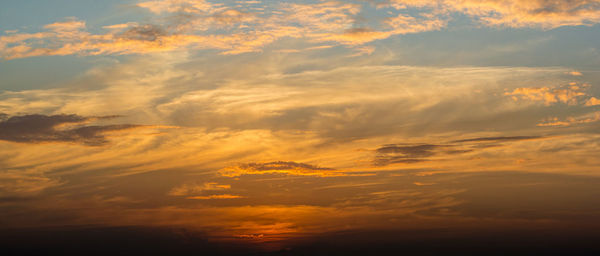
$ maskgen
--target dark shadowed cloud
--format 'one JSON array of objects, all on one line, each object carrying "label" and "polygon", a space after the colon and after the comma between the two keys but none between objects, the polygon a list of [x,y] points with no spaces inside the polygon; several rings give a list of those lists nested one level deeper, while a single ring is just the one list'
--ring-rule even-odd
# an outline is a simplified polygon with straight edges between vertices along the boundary
[{"label": "dark shadowed cloud", "polygon": [[338,172],[334,169],[322,167],[314,165],[289,161],[273,161],[275,162],[257,163],[245,163],[227,167],[220,171],[221,175],[226,176],[233,177],[248,174],[285,174],[290,175],[313,176],[333,176],[344,175]]},{"label": "dark shadowed cloud", "polygon": [[400,144],[388,144],[390,145],[385,145],[375,150],[377,154],[374,161],[373,161],[376,166],[382,166],[397,163],[403,163],[407,164],[423,162],[428,160],[427,158],[438,154],[441,148],[445,148],[450,147],[445,145],[421,144],[414,145]]},{"label": "dark shadowed cloud", "polygon": [[242,167],[255,170],[262,171],[276,170],[289,169],[296,169],[319,170],[332,170],[334,169],[320,167],[304,163],[300,163],[288,161],[275,161],[277,162],[259,163],[250,163],[239,165]]},{"label": "dark shadowed cloud", "polygon": [[129,29],[124,32],[120,35],[123,38],[132,40],[145,41],[155,41],[168,34],[166,32],[162,27],[155,25],[149,24],[145,24],[147,25],[136,26]]},{"label": "dark shadowed cloud", "polygon": [[410,164],[433,160],[430,158],[437,155],[458,155],[481,150],[486,148],[502,146],[502,143],[506,143],[519,141],[539,139],[544,138],[543,136],[498,136],[496,137],[480,137],[468,139],[464,139],[451,141],[442,145],[430,144],[392,144],[384,145],[375,150],[376,155],[372,163],[376,166],[384,166],[397,163]]},{"label": "dark shadowed cloud", "polygon": [[29,115],[7,117],[6,115],[0,117],[0,140],[25,143],[52,142],[69,142],[82,143],[88,145],[101,145],[107,142],[104,132],[116,131],[140,127],[139,125],[124,124],[114,125],[85,125],[85,123],[95,120],[102,119],[110,119],[118,116],[88,117],[84,117],[77,115],[68,115],[64,114],[58,115],[44,115],[35,114]]},{"label": "dark shadowed cloud", "polygon": [[430,157],[438,153],[435,151],[439,148],[445,146],[429,144],[410,145],[392,144],[388,144],[390,145],[385,145],[377,149],[376,150],[377,155],[374,161],[374,165],[381,166],[396,163],[415,163],[420,162],[427,161],[426,157]]}]

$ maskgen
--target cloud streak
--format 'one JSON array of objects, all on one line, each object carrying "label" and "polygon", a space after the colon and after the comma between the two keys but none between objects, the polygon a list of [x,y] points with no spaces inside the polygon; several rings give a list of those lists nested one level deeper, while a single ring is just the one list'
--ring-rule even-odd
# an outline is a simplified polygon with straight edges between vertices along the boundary
[{"label": "cloud streak", "polygon": [[218,172],[223,176],[230,177],[235,177],[245,175],[279,174],[302,176],[319,176],[323,177],[344,175],[342,173],[330,168],[326,168],[304,163],[293,162],[289,161],[275,161],[277,162],[254,163],[247,163],[226,167]]},{"label": "cloud streak", "polygon": [[187,196],[196,194],[200,194],[206,191],[213,191],[228,190],[232,187],[229,185],[220,184],[213,182],[206,182],[201,185],[197,184],[184,184],[176,187],[172,189],[168,194],[172,196]]},{"label": "cloud streak", "polygon": [[375,150],[375,157],[373,161],[373,166],[384,166],[396,164],[414,164],[431,161],[445,160],[442,156],[453,156],[467,154],[474,154],[488,147],[496,147],[506,143],[543,139],[543,136],[497,136],[495,137],[481,137],[457,140],[454,140],[444,144],[395,144],[383,145]]}]

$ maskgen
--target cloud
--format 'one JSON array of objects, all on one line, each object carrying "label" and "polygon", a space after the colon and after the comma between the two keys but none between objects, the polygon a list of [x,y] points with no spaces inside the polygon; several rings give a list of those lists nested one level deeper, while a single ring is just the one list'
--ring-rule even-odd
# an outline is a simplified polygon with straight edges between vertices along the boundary
[{"label": "cloud", "polygon": [[[316,3],[274,2],[261,5],[265,12],[259,12],[235,4],[213,3],[201,0],[157,0],[138,3],[137,7],[150,11],[155,16],[148,20],[154,24],[139,25],[136,21],[103,26],[108,32],[94,34],[87,31],[86,22],[72,17],[65,20],[43,26],[44,32],[30,33],[12,32],[0,37],[0,58],[9,59],[57,55],[78,55],[145,54],[168,51],[187,50],[215,49],[224,54],[237,54],[262,51],[265,46],[283,38],[305,39],[314,43],[330,42],[352,48],[393,36],[444,29],[452,18],[451,13],[459,13],[470,17],[477,22],[489,26],[554,28],[562,26],[591,25],[600,22],[600,0],[573,0],[569,1],[531,0],[508,1],[500,0],[433,0],[429,1],[397,0],[388,1],[386,5],[399,9],[394,12],[382,14],[383,19],[367,26],[360,26],[358,20],[364,9],[364,4],[329,1]],[[411,9],[410,15],[405,13],[406,7]]]},{"label": "cloud", "polygon": [[226,194],[222,194],[220,195],[199,196],[194,196],[186,197],[186,199],[203,200],[222,199],[233,199],[244,198],[243,196]]},{"label": "cloud", "polygon": [[414,164],[434,160],[436,155],[452,155],[468,153],[473,151],[473,149],[460,147],[462,145],[449,143],[444,145],[428,144],[394,144],[384,145],[375,150],[376,155],[373,161],[373,166],[385,166],[393,164]]},{"label": "cloud", "polygon": [[589,113],[581,116],[573,117],[569,117],[563,120],[558,119],[560,118],[555,117],[547,119],[543,122],[536,125],[541,127],[548,126],[570,126],[579,124],[583,124],[592,123],[600,121],[600,112],[595,112],[593,113]]},{"label": "cloud", "polygon": [[314,165],[303,163],[280,161],[275,162],[257,163],[248,163],[231,166],[222,169],[218,172],[223,176],[230,177],[235,177],[243,175],[279,174],[306,176],[319,176],[323,177],[332,176],[340,176],[344,174],[330,168],[319,167]]},{"label": "cloud", "polygon": [[267,14],[262,14],[243,9],[239,6],[187,0],[163,0],[143,2],[135,6],[148,10],[157,16],[149,21],[156,23],[141,25],[133,21],[126,23],[102,26],[107,32],[94,34],[87,32],[85,22],[73,18],[44,26],[45,31],[36,33],[11,33],[0,37],[0,58],[9,59],[24,58],[36,56],[71,55],[107,55],[140,54],[182,50],[217,49],[223,54],[237,54],[262,51],[264,47],[282,38],[290,38],[305,39],[313,43],[329,42],[350,47],[358,46],[395,35],[437,30],[445,26],[445,22],[437,17],[417,18],[401,15],[385,20],[386,28],[378,25],[376,29],[356,26],[356,17],[363,9],[363,5],[333,1],[328,1],[314,4],[286,3],[277,2],[266,4],[265,8],[278,9]]},{"label": "cloud", "polygon": [[[108,33],[92,34],[82,31],[84,22],[73,20],[62,23],[51,24],[44,27],[47,31],[38,33],[17,33],[0,37],[0,57],[7,59],[23,58],[35,56],[66,55],[76,54],[81,55],[140,54],[180,50],[218,49],[224,54],[236,54],[261,51],[264,46],[284,37],[305,38],[316,41],[337,41],[331,35],[342,32],[351,27],[355,19],[351,17],[361,9],[359,5],[336,2],[326,2],[314,5],[302,4],[280,3],[275,7],[282,10],[259,18],[254,14],[241,11],[234,6],[224,6],[203,1],[173,0],[142,2],[137,7],[146,8],[156,14],[167,13],[167,20],[172,20],[172,25],[139,25],[134,22],[104,26]],[[120,30],[128,28],[124,33]]]},{"label": "cloud", "polygon": [[147,25],[137,26],[132,27],[127,30],[119,35],[119,37],[125,39],[129,40],[146,41],[156,41],[167,35],[166,31],[161,27],[156,25],[148,24]]},{"label": "cloud", "polygon": [[546,29],[550,29],[563,26],[592,25],[600,22],[600,1],[596,0],[573,0],[565,1],[543,0],[515,0],[511,1],[501,0],[389,0],[386,5],[399,9],[415,8],[423,10],[427,13],[442,15],[447,12],[464,14],[484,25],[491,26],[512,27],[516,28],[527,27],[536,27]]},{"label": "cloud", "polygon": [[375,159],[372,161],[374,166],[385,166],[395,164],[413,164],[437,160],[445,160],[442,158],[435,158],[438,156],[461,155],[469,153],[473,154],[486,148],[500,146],[504,143],[540,139],[545,138],[541,136],[496,136],[494,137],[480,137],[450,141],[444,144],[395,144],[383,145],[375,150]]},{"label": "cloud", "polygon": [[465,142],[493,142],[512,141],[529,140],[543,138],[542,136],[502,136],[500,137],[485,137],[466,139],[452,141],[456,143]]},{"label": "cloud", "polygon": [[431,183],[417,182],[412,183],[417,186],[429,186],[437,184],[435,183]]},{"label": "cloud", "polygon": [[394,144],[390,145],[386,145],[377,149],[376,150],[377,156],[373,163],[377,166],[382,166],[391,164],[396,163],[416,163],[420,162],[427,161],[426,157],[427,158],[437,154],[435,150],[443,146],[437,145],[428,144],[412,145],[399,145]]},{"label": "cloud", "polygon": [[595,106],[600,105],[600,99],[593,97],[592,97],[586,101],[585,106]]},{"label": "cloud", "polygon": [[187,196],[196,194],[200,194],[206,191],[210,191],[227,190],[232,187],[229,185],[224,185],[213,182],[208,182],[201,185],[197,184],[184,184],[174,188],[168,193],[168,195],[175,196]]},{"label": "cloud", "polygon": [[504,95],[508,96],[512,96],[513,100],[517,101],[520,100],[527,100],[540,102],[544,102],[545,105],[550,105],[556,103],[562,103],[570,105],[576,105],[581,97],[586,95],[585,91],[589,86],[589,84],[583,84],[579,85],[576,83],[570,83],[569,85],[556,87],[531,87],[517,88],[510,92],[505,92]]},{"label": "cloud", "polygon": [[56,187],[64,184],[66,182],[58,178],[52,178],[42,174],[9,168],[8,169],[2,168],[0,171],[0,196],[14,195],[23,196],[29,196],[37,194],[49,188]]},{"label": "cloud", "polygon": [[194,13],[209,12],[215,9],[218,5],[213,4],[209,2],[202,0],[157,0],[153,1],[149,1],[143,2],[137,4],[138,7],[145,8],[154,13],[159,14],[165,12],[174,13],[172,12]]},{"label": "cloud", "polygon": [[99,119],[106,119],[115,118],[115,116],[95,117],[84,117],[76,115],[53,115],[49,116],[33,114],[35,115],[14,116],[7,118],[0,122],[0,140],[27,143],[54,142],[73,142],[82,143],[88,145],[101,145],[107,143],[106,133],[111,132],[131,129],[141,127],[140,125],[122,124],[118,125],[88,126],[84,125],[84,123]]},{"label": "cloud", "polygon": [[[72,17],[65,20],[43,26],[44,31],[35,33],[21,33],[17,31],[0,37],[0,58],[11,59],[38,56],[67,55],[104,55],[145,54],[172,51],[212,49],[218,50],[223,54],[237,54],[262,51],[266,46],[284,38],[304,39],[312,43],[332,43],[350,48],[364,49],[364,44],[398,35],[440,30],[447,27],[453,13],[459,13],[487,26],[532,27],[550,28],[577,25],[591,25],[600,22],[600,2],[593,0],[570,0],[568,4],[545,0],[525,1],[481,0],[439,0],[425,1],[399,0],[389,1],[387,5],[401,10],[385,10],[381,20],[369,22],[369,26],[359,25],[366,4],[326,1],[317,3],[273,2],[261,4],[262,8],[268,10],[258,12],[241,5],[209,2],[201,0],[158,0],[138,3],[137,7],[148,10],[153,16],[144,26],[132,20],[126,23],[102,26],[108,31],[97,33],[87,32],[86,22]],[[410,8],[412,12],[406,13],[405,8]],[[575,70],[571,75],[577,75]]]},{"label": "cloud", "polygon": [[61,31],[74,31],[82,29],[86,27],[86,23],[83,21],[78,20],[75,18],[71,17],[66,21],[61,22],[57,22],[50,24],[45,25],[44,28],[54,31],[60,32]]}]

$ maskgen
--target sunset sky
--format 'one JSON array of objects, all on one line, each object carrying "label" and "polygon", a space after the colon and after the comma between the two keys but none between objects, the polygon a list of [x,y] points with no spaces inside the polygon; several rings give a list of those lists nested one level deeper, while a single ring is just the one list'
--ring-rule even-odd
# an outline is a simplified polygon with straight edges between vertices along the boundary
[{"label": "sunset sky", "polygon": [[279,250],[296,242],[351,233],[362,239],[361,232],[417,232],[441,229],[452,232],[536,232],[578,234],[585,238],[600,237],[600,50],[600,0],[415,0],[295,1],[122,0],[25,0],[0,2],[0,230],[62,229],[66,227],[183,229],[196,233],[208,242],[245,243],[267,250]]}]

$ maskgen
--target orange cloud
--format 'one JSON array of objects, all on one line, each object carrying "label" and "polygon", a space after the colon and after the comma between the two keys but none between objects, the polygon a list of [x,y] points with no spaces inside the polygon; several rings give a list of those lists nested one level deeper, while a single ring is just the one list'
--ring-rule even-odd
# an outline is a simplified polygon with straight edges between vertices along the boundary
[{"label": "orange cloud", "polygon": [[208,12],[213,10],[220,5],[218,5],[202,0],[157,0],[153,1],[142,2],[137,4],[138,7],[145,8],[154,13],[159,14],[165,12],[178,12],[193,13]]},{"label": "orange cloud", "polygon": [[86,24],[84,21],[80,21],[75,19],[73,19],[63,22],[58,22],[50,24],[44,26],[44,28],[54,32],[58,35],[55,36],[62,37],[75,37],[80,35],[80,30],[84,29],[86,28]]},{"label": "orange cloud", "polygon": [[595,106],[600,105],[600,99],[593,97],[592,97],[584,104],[587,106]]},{"label": "orange cloud", "polygon": [[545,120],[545,122],[537,124],[537,126],[570,126],[580,124],[592,123],[595,122],[600,121],[600,112],[595,112],[593,113],[587,114],[582,116],[574,117],[568,117],[568,118],[564,120],[560,120],[556,117]]},{"label": "orange cloud", "polygon": [[244,197],[236,195],[224,194],[220,195],[216,195],[202,196],[196,196],[186,197],[186,199],[202,200],[221,199],[231,199],[244,198]]},{"label": "orange cloud", "polygon": [[168,194],[168,195],[175,196],[184,196],[196,194],[206,191],[227,190],[231,188],[231,186],[229,185],[224,185],[213,182],[209,182],[201,185],[195,184],[184,184],[180,186],[173,188]]},{"label": "orange cloud", "polygon": [[437,184],[435,183],[429,183],[417,182],[412,183],[417,186],[429,186]]},{"label": "orange cloud", "polygon": [[513,96],[513,100],[526,100],[544,102],[544,104],[549,105],[556,103],[563,103],[571,105],[579,104],[578,103],[579,98],[586,95],[584,91],[589,85],[586,84],[579,86],[573,83],[567,86],[557,87],[534,87],[526,88],[528,87],[514,89],[512,92],[505,92],[504,95],[509,96]]}]

